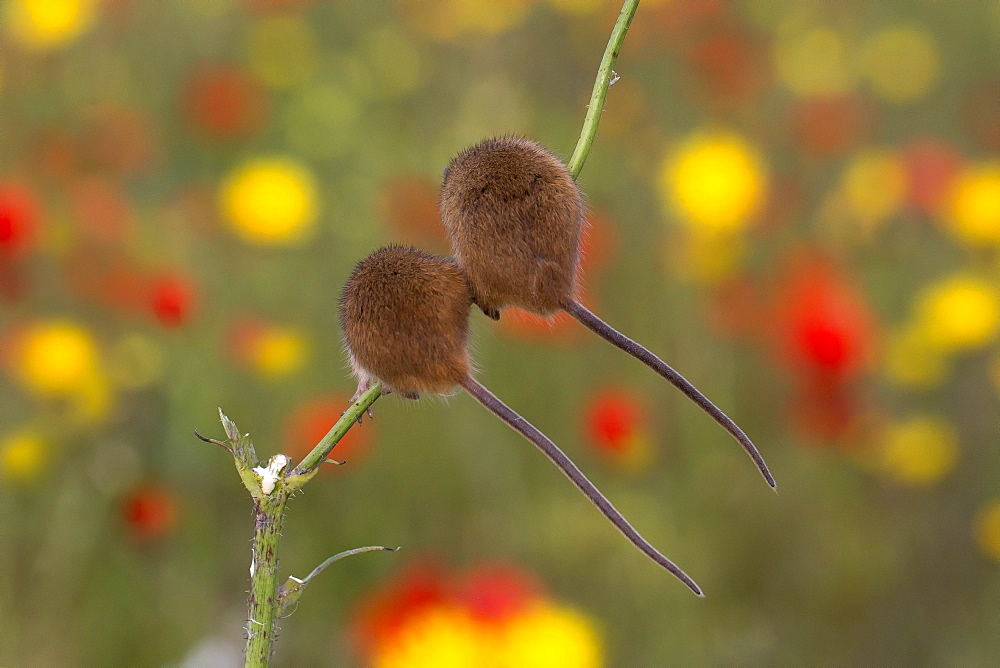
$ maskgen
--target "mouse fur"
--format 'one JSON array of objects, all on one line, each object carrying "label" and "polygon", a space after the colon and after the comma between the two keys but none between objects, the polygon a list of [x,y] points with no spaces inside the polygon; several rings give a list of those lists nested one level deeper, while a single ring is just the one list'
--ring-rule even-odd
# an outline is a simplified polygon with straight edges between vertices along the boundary
[{"label": "mouse fur", "polygon": [[454,158],[445,172],[440,203],[443,224],[450,238],[457,263],[469,278],[475,303],[490,317],[498,318],[500,308],[516,306],[546,317],[561,309],[574,294],[585,210],[581,193],[562,162],[538,143],[523,137],[505,136],[486,140],[464,151]]},{"label": "mouse fur", "polygon": [[422,394],[451,394],[469,374],[471,366],[467,350],[469,314],[472,302],[470,287],[464,274],[454,261],[429,254],[409,246],[387,246],[358,263],[343,289],[340,304],[341,324],[353,374],[359,380],[359,393],[376,381],[407,398],[416,399]]}]

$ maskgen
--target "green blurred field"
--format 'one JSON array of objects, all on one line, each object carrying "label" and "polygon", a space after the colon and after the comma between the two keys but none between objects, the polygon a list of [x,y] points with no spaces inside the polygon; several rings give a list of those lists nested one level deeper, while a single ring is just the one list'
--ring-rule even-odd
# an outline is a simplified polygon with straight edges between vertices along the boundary
[{"label": "green blurred field", "polygon": [[[564,448],[641,532],[704,586],[702,601],[634,550],[542,456],[464,394],[414,403],[388,396],[334,453],[349,464],[324,472],[288,505],[281,573],[303,576],[330,554],[365,544],[401,545],[402,552],[361,555],[336,564],[312,585],[280,632],[278,665],[463,665],[455,648],[505,637],[513,665],[996,665],[1000,649],[1000,3],[984,0],[959,3],[643,0],[623,48],[593,150],[579,180],[592,214],[581,295],[593,310],[675,366],[751,434],[779,482],[773,495],[728,435],[652,372],[569,321],[541,323],[510,312],[498,325],[473,312],[474,354],[481,381]],[[217,406],[253,435],[259,453],[301,457],[336,419],[353,392],[336,316],[339,290],[355,263],[382,244],[399,241],[447,254],[435,207],[442,171],[455,153],[492,134],[522,133],[568,159],[579,134],[596,69],[620,5],[604,0],[472,0],[369,2],[302,0],[5,0],[0,18],[0,666],[225,665],[241,660],[253,510],[226,452],[196,440],[192,430],[220,438]],[[525,623],[517,636],[496,619],[525,619],[525,599],[561,612]],[[428,611],[450,611],[405,642],[399,630]],[[468,621],[486,609],[490,631]]]}]

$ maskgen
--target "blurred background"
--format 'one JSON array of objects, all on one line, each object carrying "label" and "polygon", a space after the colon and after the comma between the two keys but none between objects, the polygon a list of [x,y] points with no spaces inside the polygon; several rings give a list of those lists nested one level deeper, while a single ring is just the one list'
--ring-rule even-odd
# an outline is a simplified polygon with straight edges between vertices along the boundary
[{"label": "blurred background", "polygon": [[[366,544],[404,547],[341,561],[315,581],[282,629],[275,658],[282,665],[509,666],[861,664],[997,665],[1000,652],[1000,3],[643,0],[623,47],[597,138],[580,180],[591,210],[581,297],[593,310],[670,362],[743,426],[760,447],[780,485],[774,496],[731,437],[653,372],[573,323],[506,313],[498,325],[472,313],[478,378],[563,447],[644,534],[704,586],[701,601],[630,546],[544,457],[464,394],[414,403],[390,396],[332,453],[349,464],[329,468],[289,504],[279,571],[301,577],[330,554]],[[253,508],[226,452],[194,439],[192,429],[220,438],[217,406],[253,435],[260,455],[303,456],[336,420],[352,392],[336,314],[339,290],[356,261],[391,240],[446,254],[436,203],[442,171],[454,154],[492,134],[523,133],[567,159],[577,139],[599,60],[620,7],[618,0],[464,0],[377,2],[286,0],[3,0],[0,11],[0,665],[224,665],[241,662]]]}]

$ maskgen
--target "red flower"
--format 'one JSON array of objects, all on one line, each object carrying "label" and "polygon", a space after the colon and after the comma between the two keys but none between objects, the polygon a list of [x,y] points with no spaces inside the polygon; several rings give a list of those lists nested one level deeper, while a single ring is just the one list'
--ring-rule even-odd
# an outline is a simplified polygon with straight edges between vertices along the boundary
[{"label": "red flower", "polygon": [[459,589],[459,599],[475,618],[482,622],[493,623],[502,623],[527,608],[531,602],[541,597],[541,589],[538,583],[513,567],[494,566],[480,568],[468,576]]},{"label": "red flower", "polygon": [[22,185],[10,182],[0,183],[0,258],[24,254],[32,248],[36,239],[40,213],[39,206],[32,192]]},{"label": "red flower", "polygon": [[864,296],[821,257],[807,254],[792,260],[776,293],[772,320],[774,343],[780,356],[797,372],[812,380],[839,382],[858,375],[871,360],[875,334],[875,323]]},{"label": "red flower", "polygon": [[642,401],[632,393],[624,390],[604,390],[590,400],[585,410],[586,429],[589,439],[601,452],[615,456],[623,456],[638,445],[638,439],[645,427],[646,418]]},{"label": "red flower", "polygon": [[135,490],[125,497],[123,508],[123,515],[127,526],[135,537],[144,541],[150,541],[167,535],[175,528],[177,517],[177,506],[175,498],[169,490],[155,485],[150,485]]},{"label": "red flower", "polygon": [[152,311],[162,325],[169,327],[177,327],[183,325],[188,319],[193,308],[194,300],[194,290],[192,285],[185,279],[179,276],[172,276],[168,275],[154,280],[150,289],[150,300]]}]

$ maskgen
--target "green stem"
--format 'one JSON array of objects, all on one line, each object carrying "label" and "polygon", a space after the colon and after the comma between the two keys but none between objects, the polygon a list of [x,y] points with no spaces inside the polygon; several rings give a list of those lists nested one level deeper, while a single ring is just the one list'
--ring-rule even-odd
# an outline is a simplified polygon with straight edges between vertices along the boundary
[{"label": "green stem", "polygon": [[324,461],[334,447],[380,396],[382,388],[380,383],[375,383],[355,401],[315,447],[302,460],[289,475],[290,477],[310,472]]},{"label": "green stem", "polygon": [[581,134],[568,165],[568,171],[575,180],[581,171],[592,146],[608,90],[611,84],[612,68],[619,54],[620,49],[640,0],[625,0],[623,7],[615,25],[600,64]]},{"label": "green stem", "polygon": [[269,664],[277,629],[276,622],[278,607],[278,550],[285,503],[287,499],[286,490],[278,488],[270,495],[255,498],[255,526],[250,596],[248,602],[247,638],[245,667],[261,668]]}]

